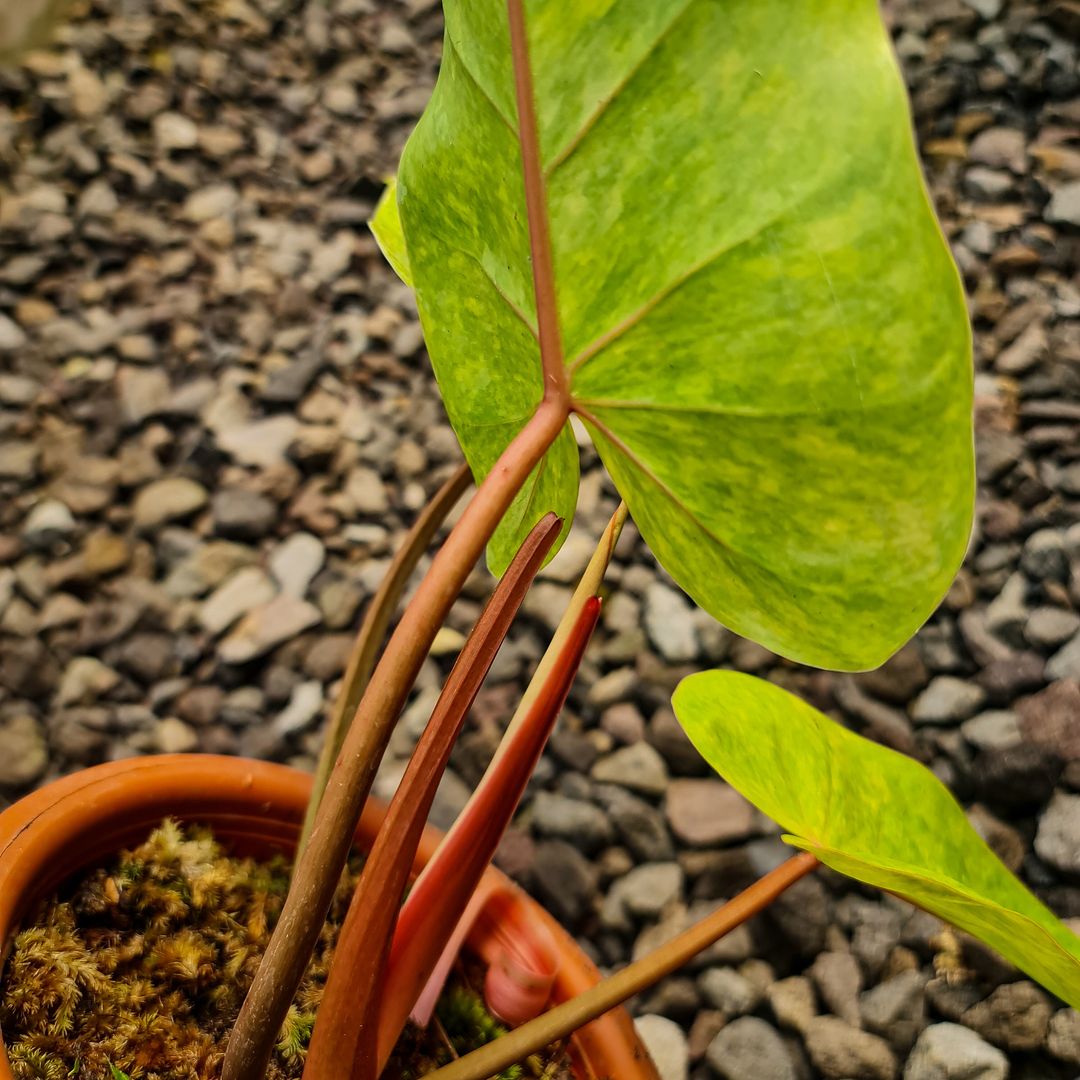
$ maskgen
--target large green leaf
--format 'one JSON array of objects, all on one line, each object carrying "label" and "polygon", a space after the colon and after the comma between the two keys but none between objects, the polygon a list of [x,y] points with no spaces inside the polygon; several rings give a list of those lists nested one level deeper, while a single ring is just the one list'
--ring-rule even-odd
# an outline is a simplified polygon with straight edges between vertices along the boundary
[{"label": "large green leaf", "polygon": [[[525,0],[555,266],[558,313],[574,402],[638,525],[662,564],[700,605],[737,631],[804,663],[853,669],[879,664],[920,625],[947,588],[968,540],[973,492],[970,341],[961,287],[925,194],[910,131],[907,98],[873,0]],[[542,385],[505,0],[445,0],[446,38],[440,81],[400,163],[397,205],[427,342],[449,414],[475,472],[482,476],[538,404]],[[570,519],[577,486],[576,446],[566,432],[505,524],[491,560],[500,569],[529,526],[548,508]]]},{"label": "large green leaf", "polygon": [[714,671],[687,677],[672,697],[675,713],[701,755],[736,789],[790,833],[785,839],[842,873],[901,896],[980,938],[1075,1008],[1080,1008],[1080,941],[1014,877],[978,836],[954,798],[932,773],[913,760],[852,733],[780,688],[741,673]]}]

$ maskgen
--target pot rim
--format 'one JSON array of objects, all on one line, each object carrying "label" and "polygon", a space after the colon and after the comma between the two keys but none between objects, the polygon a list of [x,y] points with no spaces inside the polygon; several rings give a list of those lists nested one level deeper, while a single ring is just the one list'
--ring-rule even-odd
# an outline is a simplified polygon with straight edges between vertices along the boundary
[{"label": "pot rim", "polygon": [[[289,852],[295,845],[312,783],[311,776],[284,765],[220,755],[178,754],[126,759],[89,768],[49,783],[0,813],[0,962],[4,961],[12,938],[31,907],[71,877],[126,845],[137,842],[164,817],[208,824],[244,852],[265,856],[274,851]],[[587,1080],[658,1080],[658,1075],[625,1010],[618,1007],[577,1031],[569,1046],[576,1070]],[[531,915],[552,935],[561,961],[551,1000],[559,1002],[582,992],[598,980],[600,973],[565,929],[551,915],[493,866],[486,873],[502,887],[524,896]],[[357,843],[369,847],[387,811],[383,804],[369,799],[356,832]],[[413,868],[415,874],[432,857],[442,834],[429,825],[423,834]],[[0,1032],[0,1080],[14,1079]],[[484,928],[479,924],[467,938],[474,949]]]}]

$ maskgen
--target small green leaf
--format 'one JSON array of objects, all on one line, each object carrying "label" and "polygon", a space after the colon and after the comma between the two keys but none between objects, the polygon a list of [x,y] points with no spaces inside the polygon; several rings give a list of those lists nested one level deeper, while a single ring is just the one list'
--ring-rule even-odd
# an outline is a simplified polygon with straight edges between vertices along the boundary
[{"label": "small green leaf", "polygon": [[130,1080],[130,1077],[116,1066],[110,1063],[110,1067],[112,1080]]},{"label": "small green leaf", "polygon": [[[940,600],[959,565],[969,536],[973,499],[970,338],[962,289],[922,183],[903,86],[875,0],[525,0],[552,243],[559,322],[573,401],[639,528],[661,563],[701,606],[733,629],[791,658],[821,666],[856,669],[878,665],[913,633]],[[540,401],[543,390],[505,0],[445,0],[446,42],[437,88],[402,157],[396,198],[427,344],[449,415],[476,476],[482,478]],[[570,521],[578,484],[576,448],[568,432],[534,476],[490,555],[499,570],[535,520],[549,508]]]},{"label": "small green leaf", "polygon": [[723,778],[791,834],[784,839],[842,873],[900,896],[978,937],[1075,1008],[1080,1006],[1080,941],[1012,875],[975,832],[958,803],[932,773],[913,760],[852,733],[780,688],[741,673],[714,671],[687,677],[672,696],[675,712],[694,745]]},{"label": "small green leaf", "polygon": [[369,226],[382,252],[402,281],[411,288],[413,284],[406,246],[397,205],[397,183],[396,178],[391,177],[378,202]]}]

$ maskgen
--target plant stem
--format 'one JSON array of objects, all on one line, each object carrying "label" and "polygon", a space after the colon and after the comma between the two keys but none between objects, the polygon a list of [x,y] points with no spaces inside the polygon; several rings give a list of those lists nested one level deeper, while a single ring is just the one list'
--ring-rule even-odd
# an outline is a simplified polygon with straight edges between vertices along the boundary
[{"label": "plant stem", "polygon": [[514,71],[543,381],[543,398],[535,413],[496,463],[434,561],[386,647],[360,703],[326,787],[308,845],[296,866],[292,887],[275,930],[229,1040],[220,1080],[261,1080],[281,1024],[305,970],[343,868],[359,816],[396,719],[438,629],[474,564],[515,496],[562,429],[569,415],[569,396],[560,333],[547,206],[541,164],[522,0],[507,0]]},{"label": "plant stem", "polygon": [[[305,1067],[305,1080],[337,1080],[344,1071],[355,1080],[376,1080],[379,1015],[385,1003],[384,974],[401,903],[427,817],[460,729],[542,562],[560,531],[562,520],[549,513],[534,527],[497,586],[458,657],[395,794],[362,873],[335,946],[335,962],[327,981]],[[449,934],[460,912],[456,912],[445,933]],[[438,919],[436,912],[428,911],[429,918]]]},{"label": "plant stem", "polygon": [[759,912],[819,864],[815,857],[804,852],[784,862],[727,904],[662,946],[581,994],[489,1044],[430,1074],[432,1080],[485,1080],[557,1040],[570,1034],[682,966],[705,948]]},{"label": "plant stem", "polygon": [[297,850],[297,863],[306,849],[325,787],[344,740],[349,721],[354,715],[368,683],[391,619],[409,579],[443,522],[471,483],[471,470],[464,462],[441,487],[410,528],[404,542],[397,551],[364,615],[326,733]]},{"label": "plant stem", "polygon": [[360,813],[396,720],[437,631],[472,568],[519,489],[560,432],[568,416],[567,398],[549,394],[492,468],[437,555],[389,641],[361,701],[327,785],[308,846],[297,865],[283,911],[228,1042],[221,1080],[262,1080],[277,1035],[318,938],[349,851]]},{"label": "plant stem", "polygon": [[521,151],[526,207],[529,229],[539,342],[544,374],[545,391],[565,398],[568,385],[559,323],[551,240],[544,176],[540,159],[539,138],[525,20],[522,0],[507,0],[507,6],[518,119],[518,135]]}]

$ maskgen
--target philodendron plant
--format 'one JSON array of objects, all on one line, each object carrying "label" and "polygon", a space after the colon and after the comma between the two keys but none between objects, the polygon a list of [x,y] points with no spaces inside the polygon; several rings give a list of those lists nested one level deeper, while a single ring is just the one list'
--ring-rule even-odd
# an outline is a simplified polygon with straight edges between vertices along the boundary
[{"label": "philodendron plant", "polygon": [[[257,1077],[324,915],[361,805],[411,683],[445,614],[482,549],[502,583],[449,682],[390,816],[395,829],[371,855],[316,1030],[307,1070],[320,1078],[351,1062],[353,1077],[376,1078],[391,1038],[444,955],[471,888],[457,856],[445,858],[438,889],[423,877],[398,915],[418,823],[497,642],[532,575],[574,518],[579,458],[569,419],[579,416],[641,532],[661,563],[696,603],[731,628],[796,661],[850,672],[880,665],[922,624],[946,591],[968,544],[973,496],[970,339],[962,289],[922,183],[901,79],[874,0],[508,0],[445,0],[446,34],[440,79],[372,223],[383,251],[415,293],[437,382],[479,488],[407,608],[360,700],[295,872],[292,894],[228,1049],[225,1080]],[[784,828],[802,853],[664,949],[439,1073],[449,1078],[483,1077],[570,1031],[672,969],[820,863],[904,897],[988,942],[1066,1001],[1080,1006],[1080,942],[988,851],[946,789],[922,766],[850,733],[781,690],[746,676],[714,671],[690,677],[675,692],[674,709],[695,745],[721,775]],[[510,812],[589,633],[610,532],[494,764],[486,812],[468,814],[456,834]],[[420,946],[423,925],[447,924]],[[455,903],[439,907],[459,874]]]},{"label": "philodendron plant", "polygon": [[[481,872],[539,754],[597,617],[601,577],[625,510],[616,515],[472,805],[401,908],[420,827],[457,732],[531,579],[574,519],[579,457],[570,419],[578,415],[656,559],[702,608],[734,630],[798,662],[850,672],[880,665],[922,624],[946,591],[968,544],[973,494],[971,342],[962,289],[921,180],[901,78],[873,0],[445,0],[446,34],[440,80],[372,223],[384,252],[414,291],[440,390],[478,486],[374,665],[375,646],[411,565],[465,484],[458,476],[423,519],[372,609],[340,709],[344,735],[330,738],[328,774],[276,933],[227,1047],[224,1080],[260,1078],[337,886],[357,820],[393,727],[437,630],[483,549],[501,582],[458,661],[364,870],[315,1030],[306,1076],[375,1079],[408,1012],[423,1012],[470,915],[491,897],[476,892]],[[821,863],[906,898],[983,939],[1070,1004],[1080,1007],[1080,943],[984,846],[951,796],[923,766],[851,734],[780,689],[740,674],[713,672],[691,676],[676,691],[673,707],[692,740],[716,771],[783,827],[800,854],[664,948],[438,1073],[448,1079],[482,1078],[568,1033],[679,965]],[[518,958],[531,977],[544,970],[543,958]],[[544,1007],[525,1001],[517,1020]]]}]

